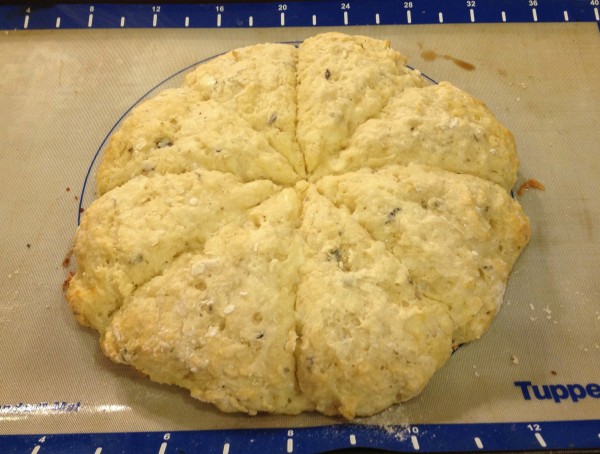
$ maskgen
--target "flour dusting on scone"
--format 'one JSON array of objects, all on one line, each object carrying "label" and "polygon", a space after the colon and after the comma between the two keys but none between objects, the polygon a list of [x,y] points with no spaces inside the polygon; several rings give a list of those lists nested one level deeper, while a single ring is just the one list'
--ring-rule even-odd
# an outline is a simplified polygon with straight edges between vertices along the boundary
[{"label": "flour dusting on scone", "polygon": [[253,414],[259,411],[295,414],[313,407],[301,391],[296,379],[295,353],[297,341],[294,305],[299,278],[297,270],[302,258],[300,240],[294,227],[300,213],[300,202],[294,190],[288,187],[260,205],[248,211],[248,218],[244,223],[227,225],[208,239],[202,252],[184,254],[167,266],[165,271],[134,291],[123,303],[106,332],[102,345],[105,352],[111,359],[132,365],[156,381],[179,385],[189,389],[194,397],[214,403],[222,412],[241,411]]},{"label": "flour dusting on scone", "polygon": [[297,139],[303,152],[307,170],[311,174],[346,147],[355,130],[363,123],[379,114],[392,97],[409,87],[422,87],[426,84],[417,72],[406,67],[406,58],[398,52],[390,48],[389,42],[358,36],[350,36],[339,33],[328,33],[309,38],[299,47],[298,76],[298,132]]},{"label": "flour dusting on scone", "polygon": [[448,83],[428,84],[387,41],[325,32],[298,45],[261,44],[234,50],[198,66],[187,75],[183,87],[166,90],[135,108],[111,138],[97,174],[99,198],[86,210],[73,242],[77,271],[67,284],[66,298],[80,322],[99,331],[102,350],[113,361],[131,365],[154,381],[186,387],[192,396],[228,412],[296,414],[313,410],[350,419],[373,414],[417,396],[458,345],[481,338],[501,306],[510,271],[530,238],[530,223],[510,191],[516,180],[518,161],[513,137],[482,102]]},{"label": "flour dusting on scone", "polygon": [[434,373],[451,355],[452,324],[448,308],[417,292],[417,287],[411,279],[410,270],[388,250],[385,243],[374,238],[344,208],[340,209],[319,193],[316,187],[308,185],[303,194],[302,224],[298,230],[306,242],[305,260],[300,269],[301,282],[298,290],[296,311],[299,329],[298,372],[300,385],[319,411],[329,415],[341,414],[347,418],[374,414],[395,403],[410,399],[421,391]]},{"label": "flour dusting on scone", "polygon": [[350,172],[340,176],[323,177],[316,186],[341,209],[349,211],[353,219],[366,229],[374,238],[386,244],[390,252],[405,266],[418,294],[435,300],[447,306],[454,325],[453,343],[457,345],[477,339],[483,334],[500,308],[508,275],[518,256],[529,240],[529,224],[519,205],[502,187],[481,178],[448,172],[440,169],[411,164],[407,166],[389,166],[382,169]]}]

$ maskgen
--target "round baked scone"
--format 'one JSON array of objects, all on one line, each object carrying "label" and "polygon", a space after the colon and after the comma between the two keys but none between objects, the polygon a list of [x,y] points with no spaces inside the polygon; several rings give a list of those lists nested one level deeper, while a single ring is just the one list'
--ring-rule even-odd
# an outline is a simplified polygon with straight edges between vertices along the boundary
[{"label": "round baked scone", "polygon": [[510,271],[530,237],[530,223],[510,191],[516,180],[518,161],[513,136],[482,103],[448,82],[430,85],[387,42],[361,36],[327,33],[305,40],[301,45],[261,44],[229,52],[191,71],[180,88],[166,90],[135,108],[114,135],[104,153],[97,177],[99,198],[87,208],[75,235],[73,250],[78,268],[68,283],[66,298],[80,322],[99,331],[102,351],[113,361],[129,364],[156,381],[188,388],[193,396],[224,411],[296,413],[312,410],[348,418],[371,415],[418,395],[458,345],[481,338],[500,308]]}]

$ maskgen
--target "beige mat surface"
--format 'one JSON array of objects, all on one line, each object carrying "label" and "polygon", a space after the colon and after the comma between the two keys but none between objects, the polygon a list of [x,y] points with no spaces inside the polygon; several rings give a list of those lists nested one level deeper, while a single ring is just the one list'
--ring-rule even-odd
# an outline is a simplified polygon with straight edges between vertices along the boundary
[{"label": "beige mat surface", "polygon": [[[100,352],[97,334],[78,325],[65,303],[61,287],[68,271],[63,265],[77,222],[80,199],[86,175],[103,140],[122,115],[148,91],[183,68],[230,49],[257,42],[301,40],[317,32],[314,28],[247,30],[94,30],[7,32],[0,35],[0,183],[0,434],[280,427],[297,427],[342,422],[312,413],[295,417],[226,415],[189,397],[186,391],[153,383],[127,368],[109,362]],[[483,100],[515,134],[521,162],[519,184],[533,177],[545,185],[545,191],[529,190],[519,199],[532,222],[533,237],[511,276],[502,311],[484,338],[457,351],[420,397],[363,422],[379,424],[532,421],[594,419],[600,417],[600,395],[576,399],[538,399],[532,386],[578,384],[593,390],[600,381],[600,36],[597,24],[563,24],[507,24],[345,28],[346,32],[390,39],[392,46],[408,56],[410,64],[438,81],[448,80]],[[86,207],[94,197],[94,165],[81,203]],[[179,84],[182,76],[176,76],[159,88]],[[514,382],[532,382],[518,387]]]}]

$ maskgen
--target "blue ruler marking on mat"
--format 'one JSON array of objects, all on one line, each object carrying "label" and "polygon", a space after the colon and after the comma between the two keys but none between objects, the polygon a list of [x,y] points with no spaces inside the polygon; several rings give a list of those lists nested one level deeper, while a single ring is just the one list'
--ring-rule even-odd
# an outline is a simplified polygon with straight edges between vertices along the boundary
[{"label": "blue ruler marking on mat", "polygon": [[381,427],[350,424],[307,428],[283,429],[153,432],[14,435],[0,437],[0,444],[3,454],[48,454],[65,453],[124,454],[167,453],[190,454],[194,453],[243,454],[285,453],[308,454],[347,448],[361,447],[383,449],[391,451],[434,453],[440,452],[541,451],[545,450],[600,449],[600,420],[470,424],[456,424],[400,426]]},{"label": "blue ruler marking on mat", "polygon": [[131,4],[127,3],[93,4],[88,3],[37,5],[17,4],[0,5],[0,30],[53,29],[142,28],[231,28],[341,26],[366,25],[405,25],[450,23],[579,22],[600,22],[600,0],[423,0],[401,1],[396,0],[344,1],[321,0],[317,1],[268,2],[252,3],[201,3]]}]

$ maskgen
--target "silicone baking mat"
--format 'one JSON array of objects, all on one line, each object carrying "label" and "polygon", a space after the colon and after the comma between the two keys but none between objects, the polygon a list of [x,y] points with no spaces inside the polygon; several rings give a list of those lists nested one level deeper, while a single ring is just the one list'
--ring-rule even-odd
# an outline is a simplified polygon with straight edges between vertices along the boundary
[{"label": "silicone baking mat", "polygon": [[[165,5],[157,11],[147,4],[136,28],[131,10],[71,5],[59,8],[1,10],[0,54],[0,123],[3,127],[0,151],[0,252],[0,452],[45,454],[61,452],[118,453],[274,452],[307,453],[354,447],[372,447],[405,452],[600,449],[600,208],[600,35],[596,21],[594,0],[567,10],[557,3],[533,4],[514,2],[488,8],[478,0],[451,14],[436,3],[424,11],[422,2],[385,3],[389,9],[365,13],[361,23],[354,3],[315,3],[314,13],[293,11],[297,4],[268,4],[274,15],[260,14],[250,5],[209,5],[203,15],[180,5],[176,22]],[[409,63],[437,81],[448,80],[483,100],[514,133],[521,162],[518,186],[532,177],[546,185],[544,191],[530,189],[518,198],[532,221],[533,238],[512,273],[501,312],[483,339],[460,348],[419,397],[373,417],[349,422],[312,413],[294,416],[224,414],[191,398],[185,390],[153,383],[128,368],[107,361],[99,350],[97,334],[78,325],[65,303],[61,287],[70,266],[64,262],[80,213],[94,197],[95,156],[122,116],[144,97],[181,82],[183,71],[221,52],[253,43],[299,41],[327,29],[391,40],[392,46],[408,56]],[[516,20],[516,5],[528,15],[528,24]],[[200,16],[212,25],[199,27]],[[429,24],[417,23],[425,15]]]}]

